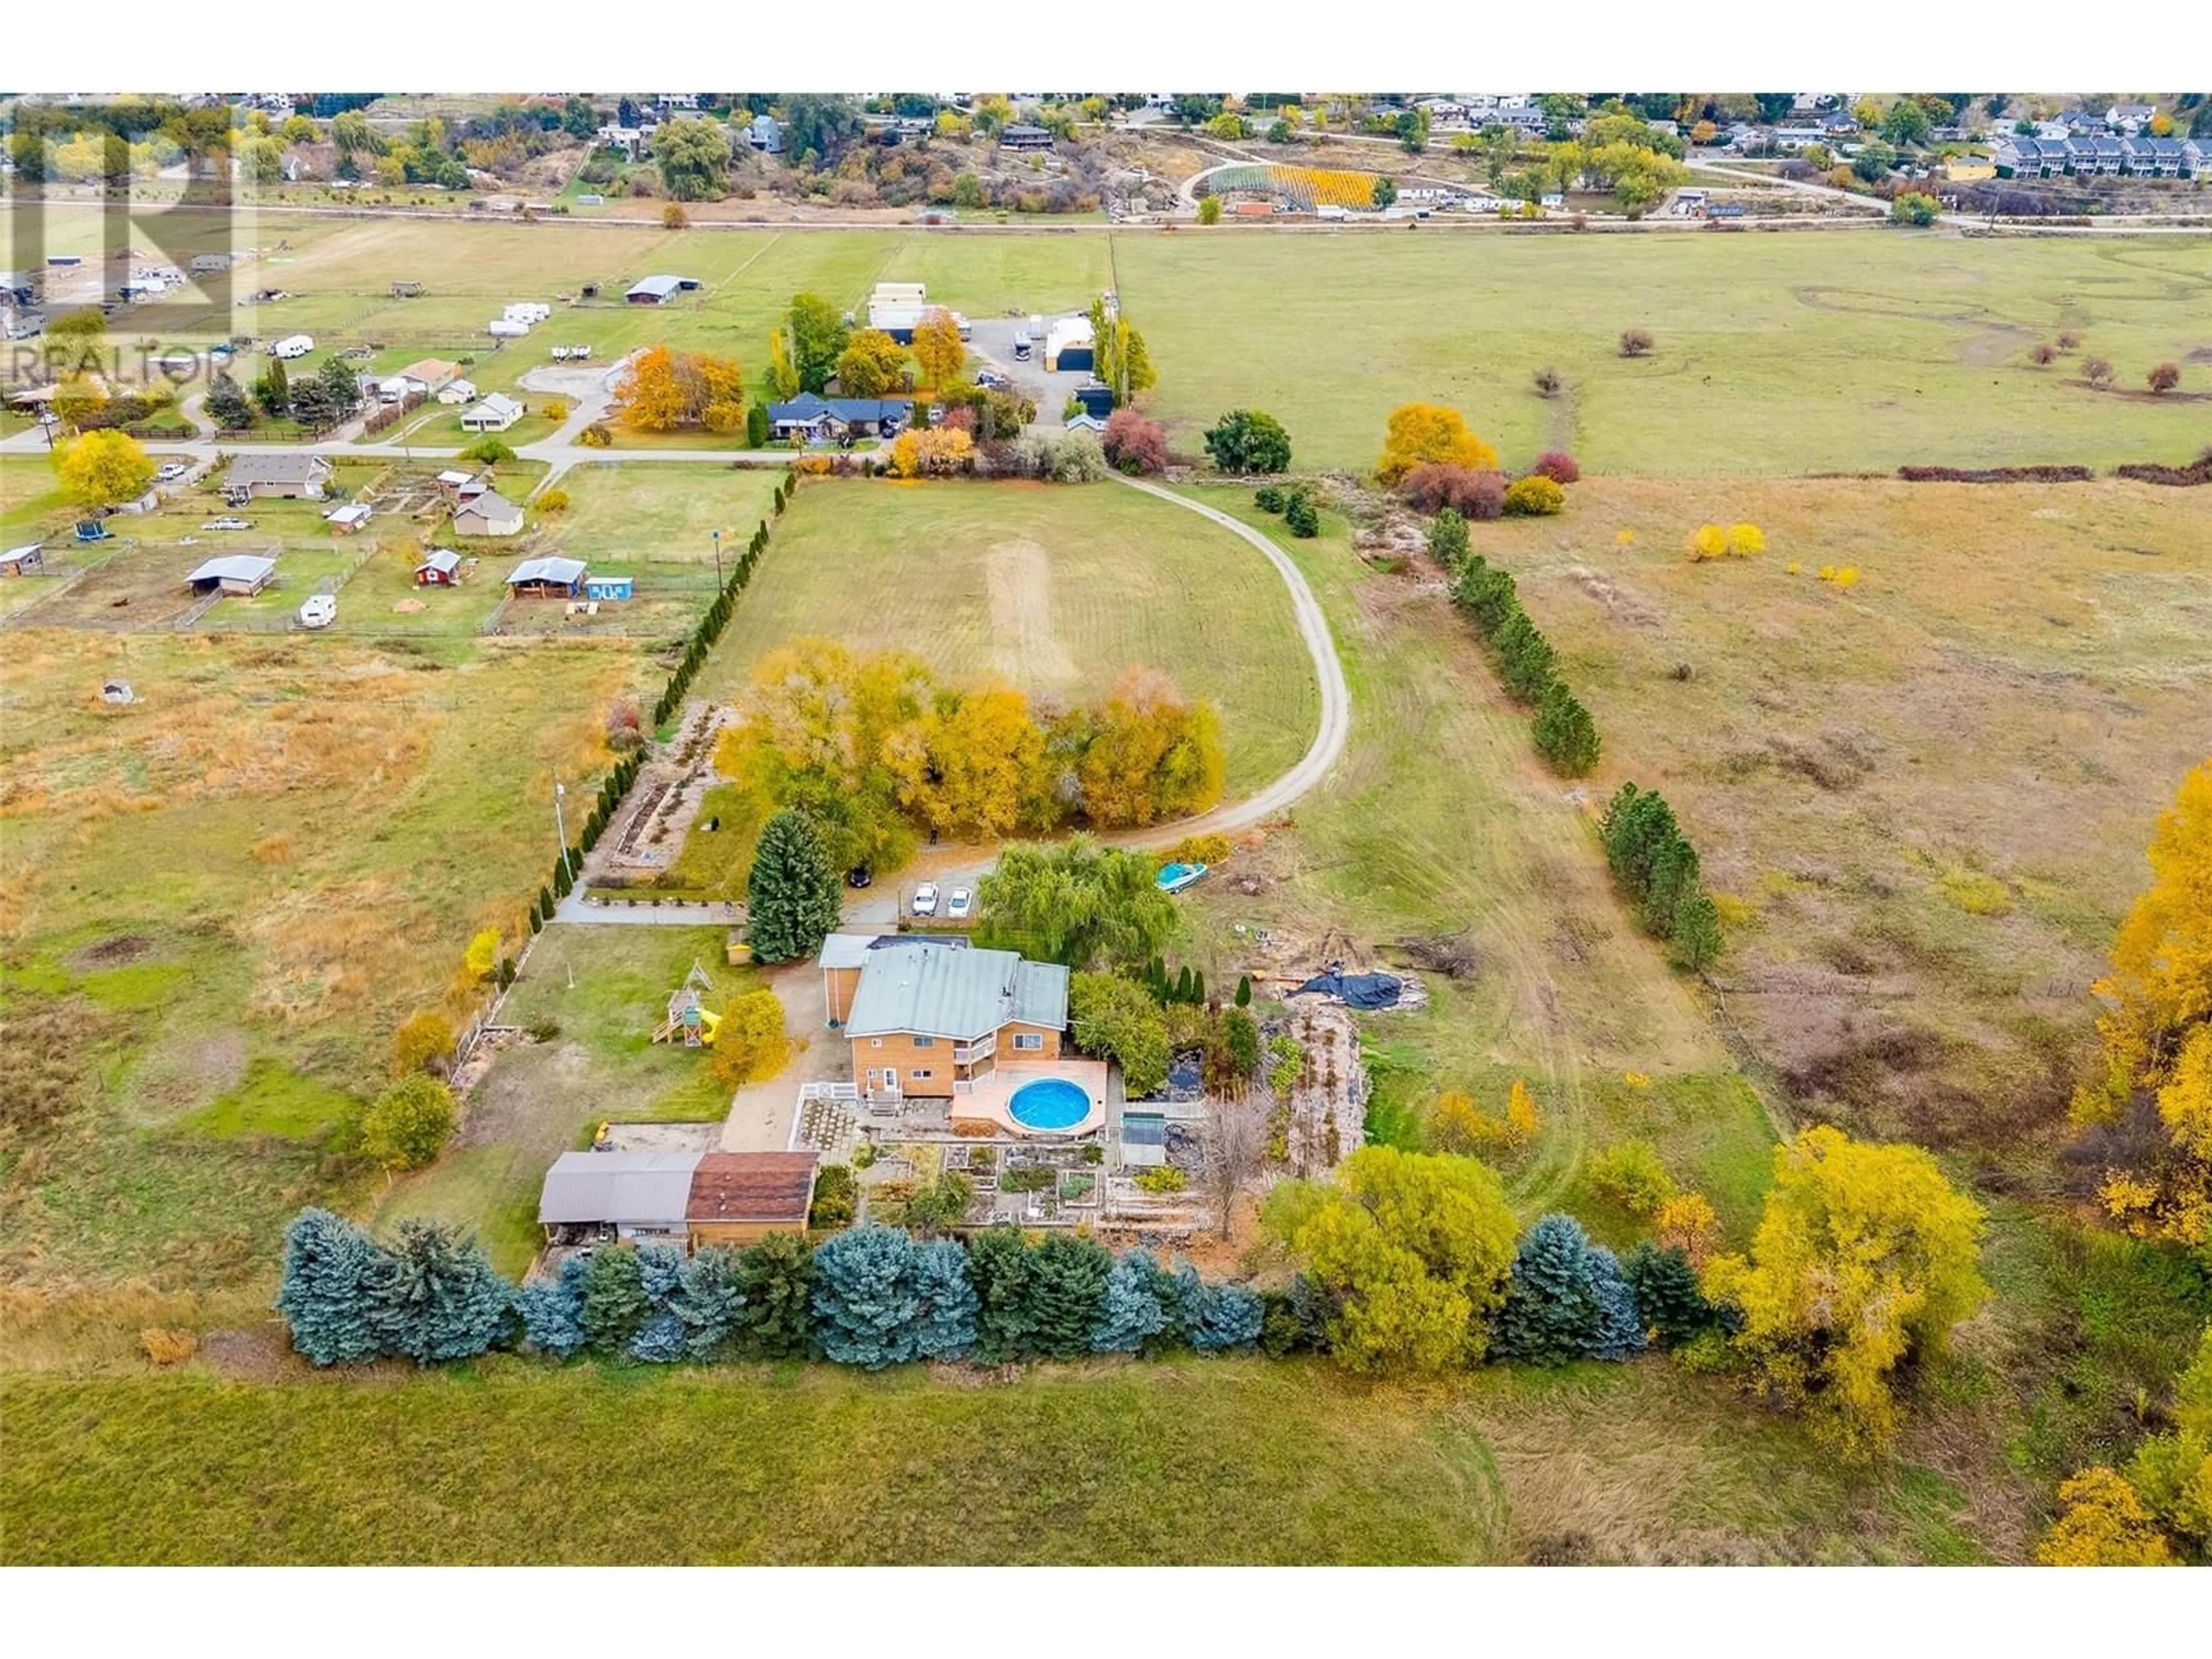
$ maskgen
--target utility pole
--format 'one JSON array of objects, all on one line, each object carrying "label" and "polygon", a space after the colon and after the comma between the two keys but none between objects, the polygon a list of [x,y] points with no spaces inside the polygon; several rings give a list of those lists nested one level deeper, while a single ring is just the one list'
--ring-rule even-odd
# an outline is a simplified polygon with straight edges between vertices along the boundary
[{"label": "utility pole", "polygon": [[562,803],[565,796],[565,785],[556,778],[555,789],[554,802],[559,850],[558,855],[563,869],[568,868],[568,844],[567,841]]},{"label": "utility pole", "polygon": [[717,574],[718,592],[725,586],[720,550],[720,532],[717,527],[711,532]]}]

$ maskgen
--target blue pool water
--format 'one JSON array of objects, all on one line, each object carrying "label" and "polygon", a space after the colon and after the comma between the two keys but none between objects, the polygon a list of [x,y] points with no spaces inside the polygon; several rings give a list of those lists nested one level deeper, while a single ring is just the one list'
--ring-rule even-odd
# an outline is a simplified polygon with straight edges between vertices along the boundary
[{"label": "blue pool water", "polygon": [[1091,1109],[1086,1091],[1076,1083],[1062,1079],[1046,1079],[1025,1084],[1013,1092],[1007,1105],[1015,1121],[1028,1127],[1042,1131],[1065,1130],[1082,1122]]}]

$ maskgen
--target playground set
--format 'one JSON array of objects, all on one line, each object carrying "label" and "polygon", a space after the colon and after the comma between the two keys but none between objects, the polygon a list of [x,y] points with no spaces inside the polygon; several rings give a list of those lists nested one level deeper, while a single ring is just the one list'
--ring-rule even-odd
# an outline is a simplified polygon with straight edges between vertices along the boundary
[{"label": "playground set", "polygon": [[664,1020],[652,1036],[653,1043],[680,1042],[687,1048],[711,1047],[714,1042],[721,1016],[705,1007],[702,998],[714,988],[703,967],[696,959],[684,981],[669,998]]}]

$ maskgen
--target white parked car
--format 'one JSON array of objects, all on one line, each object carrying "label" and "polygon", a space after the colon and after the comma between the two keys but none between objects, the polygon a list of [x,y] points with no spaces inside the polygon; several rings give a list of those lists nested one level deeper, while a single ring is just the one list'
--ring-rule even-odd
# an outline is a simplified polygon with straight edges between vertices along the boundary
[{"label": "white parked car", "polygon": [[204,531],[244,531],[252,529],[252,521],[242,518],[234,517],[223,517],[206,521],[202,527]]},{"label": "white parked car", "polygon": [[337,599],[334,594],[317,593],[308,597],[299,608],[298,619],[302,626],[313,629],[326,628],[334,621],[337,611]]},{"label": "white parked car", "polygon": [[156,483],[172,483],[185,477],[191,470],[189,462],[173,461],[163,465],[157,469],[155,477]]},{"label": "white parked car", "polygon": [[911,913],[917,917],[931,917],[936,915],[939,902],[939,888],[933,883],[925,882],[916,889],[911,904]]},{"label": "white parked car", "polygon": [[952,889],[949,894],[946,915],[950,920],[966,920],[970,916],[973,908],[973,892],[969,887],[960,886]]}]

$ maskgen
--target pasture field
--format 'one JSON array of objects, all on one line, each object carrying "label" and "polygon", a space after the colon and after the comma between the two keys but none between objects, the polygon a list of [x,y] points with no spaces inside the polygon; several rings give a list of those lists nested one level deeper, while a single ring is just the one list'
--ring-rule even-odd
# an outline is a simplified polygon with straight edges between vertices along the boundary
[{"label": "pasture field", "polygon": [[[1608,473],[1697,475],[1890,470],[1912,463],[1978,465],[2186,459],[2203,440],[2212,290],[2202,240],[1974,238],[1876,230],[1811,234],[1178,235],[736,230],[402,220],[347,221],[283,214],[257,222],[267,257],[246,268],[292,296],[253,310],[257,333],[311,332],[324,347],[370,341],[393,361],[432,351],[471,356],[470,375],[485,390],[510,390],[557,344],[592,344],[601,362],[656,342],[734,354],[758,382],[769,329],[796,290],[854,307],[878,279],[922,280],[934,299],[977,317],[1076,307],[1111,286],[1150,344],[1161,381],[1152,402],[1185,448],[1225,408],[1263,407],[1286,422],[1300,465],[1356,471],[1372,466],[1389,409],[1417,398],[1456,404],[1513,465],[1554,446]],[[493,352],[483,326],[509,301],[535,298],[559,307],[532,337]],[[699,277],[706,287],[664,307],[630,307],[620,295],[638,277],[663,271]],[[54,204],[46,215],[57,246],[94,234],[82,205]],[[2164,360],[2185,365],[2180,393],[2153,398],[2143,375]],[[2026,354],[2064,331],[2080,336],[2080,350],[2039,369]],[[1651,330],[1658,349],[1646,360],[1620,359],[1617,337],[1629,326]],[[2117,365],[2117,391],[2095,393],[2078,374],[2091,354]],[[1541,366],[1561,369],[1565,392],[1545,400],[1530,384]],[[131,313],[134,330],[160,335],[161,301]],[[424,298],[390,300],[395,276],[428,283]],[[598,298],[563,306],[590,283]]]},{"label": "pasture field", "polygon": [[[1589,794],[1600,801],[1626,778],[1662,788],[1698,847],[1707,879],[1735,918],[1716,978],[1767,1073],[1804,1105],[1841,1114],[1860,1131],[1978,1153],[2023,1178],[2049,1179],[2067,1097],[2092,1048],[2090,995],[2117,922],[2148,877],[2142,850],[2180,775],[2212,751],[2212,555],[2200,493],[2111,480],[2075,485],[1978,486],[1881,482],[1597,479],[1574,487],[1565,517],[1474,526],[1474,547],[1511,571],[1607,744]],[[1769,551],[1749,561],[1690,564],[1683,539],[1705,520],[1759,524]],[[1817,579],[1824,565],[1859,571],[1848,591]]]},{"label": "pasture field", "polygon": [[[1376,464],[1389,410],[1414,399],[1455,404],[1515,468],[1551,447],[1576,453],[1586,472],[1684,475],[1893,470],[1903,464],[1974,465],[2191,459],[2212,428],[2211,404],[2154,398],[2143,387],[2150,367],[2212,349],[2212,284],[2204,242],[2184,237],[2117,242],[1984,240],[1873,231],[1813,234],[1237,236],[1215,247],[1201,234],[1114,238],[1121,303],[1146,337],[1160,380],[1152,403],[1186,450],[1224,409],[1264,408],[1285,422],[1297,465],[1364,471]],[[2090,354],[2112,360],[2126,395],[2094,393],[2079,379],[2078,362]],[[2065,330],[2081,336],[2081,353],[2038,369],[2025,354]],[[1648,359],[1621,360],[1617,337],[1632,325],[1651,330],[1658,347]],[[1545,365],[1561,370],[1567,389],[1554,400],[1536,394],[1531,375]],[[2212,368],[2202,356],[2185,366],[2183,390],[2212,391]]]},{"label": "pasture field", "polygon": [[1212,698],[1221,713],[1231,798],[1278,776],[1305,750],[1318,720],[1318,691],[1279,576],[1244,544],[1182,511],[1116,485],[806,481],[781,524],[694,695],[733,700],[759,658],[796,636],[820,634],[860,650],[908,649],[947,678],[999,677],[1030,693],[1072,700],[1103,696],[1132,665],[1164,670],[1186,696]]},{"label": "pasture field", "polygon": [[[331,1132],[386,1074],[390,1030],[408,1012],[443,1003],[471,932],[498,926],[513,947],[552,852],[551,778],[589,781],[607,763],[599,714],[613,695],[658,684],[659,672],[632,647],[401,641],[374,648],[337,638],[114,635],[48,629],[10,632],[0,784],[0,957],[6,964],[0,1135],[0,1269],[21,1280],[143,1277],[162,1285],[215,1287],[267,1273],[283,1222],[334,1175],[322,1162]],[[123,708],[100,702],[102,679],[121,673],[138,699]]]},{"label": "pasture field", "polygon": [[[1656,1364],[1480,1375],[1426,1388],[1369,1388],[1314,1363],[1219,1360],[1033,1368],[1011,1386],[946,1388],[918,1370],[874,1377],[823,1367],[639,1370],[496,1359],[419,1376],[309,1376],[258,1331],[224,1340],[246,1381],[224,1381],[204,1358],[182,1374],[14,1375],[0,1380],[12,1465],[0,1514],[13,1563],[1461,1563],[1541,1559],[1650,1561],[1974,1561],[2006,1553],[1953,1480],[1917,1460],[1849,1477],[1790,1423]],[[596,1447],[591,1504],[546,1501],[574,1488],[573,1449]]]},{"label": "pasture field", "polygon": [[536,1206],[546,1169],[562,1152],[587,1145],[600,1121],[719,1121],[728,1108],[728,1093],[708,1073],[711,1051],[651,1042],[670,995],[696,961],[706,968],[715,986],[706,1004],[717,1011],[732,996],[759,985],[757,975],[724,966],[725,929],[605,925],[556,927],[540,934],[501,1012],[501,1021],[534,1033],[531,1041],[502,1048],[470,1092],[468,1115],[453,1145],[434,1166],[398,1182],[378,1207],[380,1222],[422,1215],[475,1229],[501,1270],[520,1277],[540,1248]]}]

